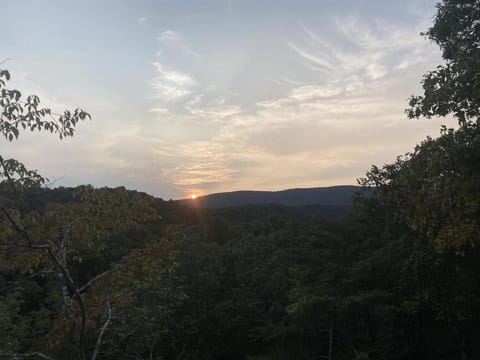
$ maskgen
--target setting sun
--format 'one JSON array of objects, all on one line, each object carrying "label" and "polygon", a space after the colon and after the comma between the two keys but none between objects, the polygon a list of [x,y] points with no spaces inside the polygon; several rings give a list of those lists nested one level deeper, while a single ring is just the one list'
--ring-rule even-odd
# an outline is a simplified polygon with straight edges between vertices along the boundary
[{"label": "setting sun", "polygon": [[197,195],[195,194],[193,194],[189,197],[193,200],[197,199]]}]

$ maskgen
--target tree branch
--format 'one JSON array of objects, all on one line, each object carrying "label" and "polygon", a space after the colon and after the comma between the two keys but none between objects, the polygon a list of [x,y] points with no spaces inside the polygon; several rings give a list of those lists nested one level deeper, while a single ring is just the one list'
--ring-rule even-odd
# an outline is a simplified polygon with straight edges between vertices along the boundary
[{"label": "tree branch", "polygon": [[10,359],[14,360],[27,358],[36,356],[37,357],[47,360],[55,360],[55,359],[51,357],[40,352],[35,352],[23,354],[4,354],[0,352],[0,359],[4,358],[5,356],[5,359]]},{"label": "tree branch", "polygon": [[99,274],[90,280],[84,285],[80,288],[78,290],[80,294],[81,294],[96,281],[111,272],[111,270],[107,270],[102,273]]},{"label": "tree branch", "polygon": [[27,230],[19,226],[18,224],[6,208],[0,207],[3,212],[12,225],[13,228],[18,232],[22,234],[27,241],[30,247],[36,249],[44,249],[47,255],[52,261],[54,265],[59,269],[62,275],[67,281],[70,286],[74,292],[74,294],[78,301],[80,307],[81,315],[81,325],[79,338],[78,347],[79,352],[82,359],[84,358],[82,346],[85,329],[86,319],[86,312],[84,304],[79,291],[73,280],[69,274],[65,266],[63,266],[55,255],[53,251],[53,247],[52,243],[48,244],[35,244],[31,238]]},{"label": "tree branch", "polygon": [[101,329],[97,339],[94,351],[92,355],[91,360],[96,360],[100,348],[102,343],[102,339],[105,332],[111,320],[111,312],[112,314],[110,302],[108,298],[107,301],[107,306],[108,312],[107,319]]}]

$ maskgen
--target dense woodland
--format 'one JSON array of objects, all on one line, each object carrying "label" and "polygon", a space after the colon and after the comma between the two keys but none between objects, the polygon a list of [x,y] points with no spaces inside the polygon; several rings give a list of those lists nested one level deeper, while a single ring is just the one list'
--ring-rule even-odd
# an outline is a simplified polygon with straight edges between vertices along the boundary
[{"label": "dense woodland", "polygon": [[[37,171],[28,170],[17,160],[0,157],[0,359],[240,359],[251,360],[292,359],[480,359],[480,47],[480,0],[445,0],[439,4],[433,26],[424,34],[441,47],[446,64],[426,74],[422,82],[424,95],[411,97],[407,114],[411,118],[453,115],[459,120],[457,129],[442,128],[439,137],[426,139],[411,152],[382,167],[373,166],[359,182],[366,191],[357,193],[351,213],[329,221],[291,207],[242,207],[231,209],[198,209],[122,188],[43,188],[46,181]],[[56,114],[40,106],[37,96],[24,98],[19,91],[8,89],[9,72],[0,71],[0,132],[5,139],[13,142],[24,129],[48,131],[61,137],[74,135],[75,126],[90,115],[81,110]]]}]

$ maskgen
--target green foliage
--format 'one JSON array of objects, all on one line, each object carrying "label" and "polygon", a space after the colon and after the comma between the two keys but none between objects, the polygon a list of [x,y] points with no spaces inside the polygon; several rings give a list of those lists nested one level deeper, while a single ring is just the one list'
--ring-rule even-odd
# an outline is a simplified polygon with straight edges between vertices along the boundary
[{"label": "green foliage", "polygon": [[20,307],[18,302],[11,296],[9,297],[0,297],[0,334],[3,334],[0,338],[0,358],[3,353],[8,353],[17,352],[20,347],[20,340],[26,328],[19,313]]},{"label": "green foliage", "polygon": [[480,160],[480,124],[469,123],[462,126],[456,131],[444,128],[440,137],[436,139],[429,138],[416,147],[414,152],[381,169],[374,167],[360,183],[366,187],[375,187],[377,200],[382,202],[383,212],[385,207],[390,209],[389,215],[395,220],[401,221],[428,240],[434,243],[440,251],[452,249],[462,252],[465,247],[477,245],[480,235],[479,228],[478,210],[480,206],[480,171],[476,165]]},{"label": "green foliage", "polygon": [[20,129],[28,129],[32,131],[36,130],[40,131],[44,130],[58,135],[60,139],[74,135],[74,130],[78,122],[91,117],[88,113],[81,109],[77,109],[72,112],[67,110],[62,114],[53,114],[49,108],[44,108],[40,107],[40,99],[35,95],[31,95],[23,99],[20,90],[7,88],[7,83],[10,79],[10,73],[6,70],[0,70],[0,134],[9,141],[19,138]]},{"label": "green foliage", "polygon": [[7,191],[20,191],[41,186],[46,182],[46,179],[41,176],[36,170],[29,170],[20,162],[14,159],[3,159],[0,155],[0,190]]},{"label": "green foliage", "polygon": [[411,97],[407,113],[410,118],[441,116],[452,114],[457,118],[460,124],[477,119],[480,114],[480,49],[478,45],[480,41],[480,2],[476,0],[445,0],[437,5],[438,10],[434,20],[434,25],[424,34],[439,45],[447,64],[438,66],[437,69],[425,74],[422,83],[424,95]]},{"label": "green foliage", "polygon": [[[121,299],[117,309],[120,320],[112,326],[112,347],[117,349],[116,358],[135,352],[147,356],[150,350],[154,355],[177,358],[181,353],[183,358],[192,359],[230,356],[234,353],[240,353],[251,347],[257,336],[270,338],[262,319],[274,317],[280,322],[285,306],[285,295],[288,284],[288,264],[276,262],[286,257],[283,249],[274,245],[277,237],[253,238],[247,233],[235,241],[228,238],[219,243],[190,232],[173,230],[163,239],[134,252],[126,259],[126,263],[116,271],[112,280],[110,291]],[[277,260],[265,262],[272,250],[278,253]],[[119,344],[125,344],[123,350],[118,354]],[[114,334],[129,334],[127,338],[120,336]]]}]

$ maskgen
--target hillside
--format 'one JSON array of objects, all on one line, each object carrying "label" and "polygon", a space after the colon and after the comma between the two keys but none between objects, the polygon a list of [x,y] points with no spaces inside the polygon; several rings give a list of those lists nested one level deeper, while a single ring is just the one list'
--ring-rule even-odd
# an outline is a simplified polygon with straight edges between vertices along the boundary
[{"label": "hillside", "polygon": [[280,191],[240,191],[211,194],[194,199],[183,199],[178,201],[188,206],[204,208],[216,208],[233,207],[249,205],[261,205],[274,204],[288,206],[308,206],[351,207],[353,195],[360,187],[344,185],[345,186],[339,186],[299,189],[291,189]]}]

